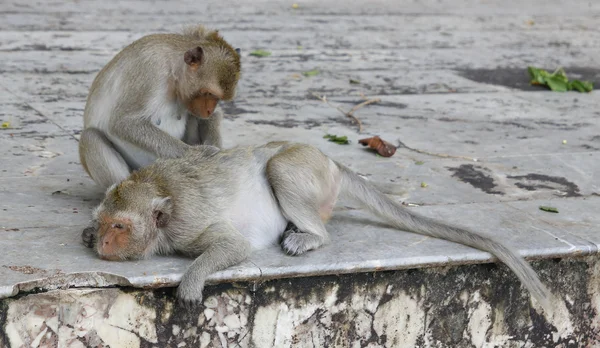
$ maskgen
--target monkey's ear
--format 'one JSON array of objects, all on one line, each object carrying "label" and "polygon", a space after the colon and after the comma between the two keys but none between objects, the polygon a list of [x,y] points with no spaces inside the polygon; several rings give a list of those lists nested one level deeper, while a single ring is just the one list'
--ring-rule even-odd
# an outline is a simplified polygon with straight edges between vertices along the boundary
[{"label": "monkey's ear", "polygon": [[200,46],[193,48],[185,52],[184,56],[184,60],[186,64],[194,68],[196,68],[199,66],[203,63],[204,55],[203,50]]},{"label": "monkey's ear", "polygon": [[154,223],[157,228],[161,228],[166,227],[170,219],[172,211],[172,202],[171,197],[163,197],[159,198],[154,198],[152,201],[152,215]]}]

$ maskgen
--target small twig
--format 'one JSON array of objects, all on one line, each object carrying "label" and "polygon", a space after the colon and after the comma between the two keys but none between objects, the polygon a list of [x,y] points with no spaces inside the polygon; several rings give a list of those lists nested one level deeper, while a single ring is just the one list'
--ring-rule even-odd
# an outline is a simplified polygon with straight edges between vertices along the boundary
[{"label": "small twig", "polygon": [[313,92],[311,92],[313,96],[314,96],[322,101],[335,108],[342,113],[342,114],[347,115],[346,111],[345,111],[341,108],[338,106],[332,104],[327,100],[325,96],[322,97],[317,94]]},{"label": "small twig", "polygon": [[440,153],[434,153],[409,147],[409,146],[405,145],[402,141],[398,140],[399,146],[397,147],[403,147],[411,151],[436,157],[445,158],[453,158],[464,159],[472,161],[479,161],[475,158],[464,156],[456,156]]},{"label": "small twig", "polygon": [[368,99],[363,95],[361,94],[363,98],[367,99],[366,101],[359,104],[355,106],[348,112],[344,111],[341,107],[334,105],[329,102],[325,96],[322,97],[314,92],[311,92],[311,94],[320,100],[335,108],[343,114],[348,117],[354,120],[354,122],[358,125],[359,129],[358,132],[361,133],[363,129],[362,123],[358,118],[353,115],[357,110],[365,106],[373,103],[380,102],[380,98]]},{"label": "small twig", "polygon": [[382,101],[378,98],[373,98],[375,99],[369,99],[353,107],[347,114],[348,116],[352,116],[354,113],[354,112],[363,107],[367,105]]}]

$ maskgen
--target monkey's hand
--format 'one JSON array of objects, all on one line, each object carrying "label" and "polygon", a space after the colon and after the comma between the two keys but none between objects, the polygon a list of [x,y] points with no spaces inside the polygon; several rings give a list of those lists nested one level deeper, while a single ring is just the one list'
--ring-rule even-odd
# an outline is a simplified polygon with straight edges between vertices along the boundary
[{"label": "monkey's hand", "polygon": [[215,272],[222,270],[239,263],[246,259],[250,252],[250,245],[246,238],[228,222],[220,222],[212,225],[202,232],[196,240],[189,244],[187,252],[191,254],[199,255],[196,259],[190,266],[184,275],[177,291],[177,298],[186,305],[192,305],[202,302],[202,293],[206,278]]},{"label": "monkey's hand", "polygon": [[91,226],[84,229],[81,236],[82,236],[83,243],[86,247],[90,248],[94,248],[95,244],[96,244],[97,228],[93,226]]},{"label": "monkey's hand", "polygon": [[190,273],[186,273],[183,278],[177,290],[177,297],[180,303],[185,306],[190,307],[198,305],[202,302],[203,297],[202,295],[204,287],[205,279],[190,279],[190,277],[185,277]]},{"label": "monkey's hand", "polygon": [[193,146],[186,144],[179,144],[179,146],[175,147],[173,147],[170,151],[166,152],[161,155],[158,155],[166,158],[178,158],[182,157],[187,153],[191,151],[197,151],[195,146]]},{"label": "monkey's hand", "polygon": [[221,149],[215,146],[209,145],[196,145],[191,147],[188,151],[195,151],[205,157],[209,157],[219,152]]}]

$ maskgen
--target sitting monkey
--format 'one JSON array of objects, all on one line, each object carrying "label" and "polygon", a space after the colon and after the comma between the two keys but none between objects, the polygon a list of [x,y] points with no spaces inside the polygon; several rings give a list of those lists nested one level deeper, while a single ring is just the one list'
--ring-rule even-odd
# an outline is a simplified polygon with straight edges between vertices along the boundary
[{"label": "sitting monkey", "polygon": [[216,32],[199,26],[186,29],[182,34],[156,34],[143,37],[123,49],[99,72],[91,86],[84,112],[84,129],[80,137],[79,152],[82,165],[93,180],[104,189],[125,179],[131,171],[150,164],[158,157],[177,158],[194,145],[210,146],[211,151],[218,151],[222,146],[220,123],[223,116],[217,105],[219,100],[230,100],[234,97],[241,70],[239,50],[235,50]]},{"label": "sitting monkey", "polygon": [[[214,153],[200,149],[188,152],[179,159],[159,159],[155,163],[132,174],[124,181],[108,188],[105,198],[93,213],[93,226],[83,231],[84,242],[106,260],[121,260],[147,258],[154,254],[180,253],[196,258],[184,275],[178,290],[178,297],[186,302],[201,301],[205,280],[210,274],[241,262],[254,250],[266,247],[279,241],[284,251],[292,255],[298,255],[319,247],[330,240],[325,226],[340,193],[359,202],[398,229],[414,232],[463,244],[490,252],[509,266],[537,300],[547,306],[551,295],[529,264],[514,251],[499,241],[476,232],[447,224],[412,212],[383,194],[351,170],[329,158],[315,147],[298,143],[272,142],[262,146],[239,147]],[[285,228],[290,222],[298,228]]]}]

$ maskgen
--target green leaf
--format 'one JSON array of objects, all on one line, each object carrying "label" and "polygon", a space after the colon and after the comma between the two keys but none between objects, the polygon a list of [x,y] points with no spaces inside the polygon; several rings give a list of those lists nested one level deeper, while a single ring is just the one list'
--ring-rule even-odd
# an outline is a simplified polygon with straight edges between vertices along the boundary
[{"label": "green leaf", "polygon": [[424,182],[422,182],[421,185],[422,188],[424,188],[428,187],[428,184]]},{"label": "green leaf", "polygon": [[250,53],[251,56],[262,57],[266,57],[271,55],[271,52],[263,50],[255,50]]},{"label": "green leaf", "polygon": [[360,81],[358,80],[350,79],[349,82],[351,84],[360,84]]},{"label": "green leaf", "polygon": [[593,88],[593,83],[588,81],[581,81],[577,80],[569,81],[567,76],[563,68],[559,68],[551,74],[544,70],[529,66],[528,68],[528,72],[531,78],[530,84],[535,85],[544,85],[548,87],[553,91],[563,92],[566,91],[576,90],[580,92],[590,92]]},{"label": "green leaf", "polygon": [[566,81],[560,76],[551,75],[545,79],[547,84],[553,92],[554,91],[561,92],[565,92],[569,90],[569,85],[567,81]]},{"label": "green leaf", "polygon": [[[531,66],[529,68],[528,66],[528,71],[531,78],[531,83],[534,84],[539,84],[544,85],[545,83],[545,79],[544,81],[543,75],[548,75],[545,71]],[[545,73],[546,73],[546,74],[542,74]]]},{"label": "green leaf", "polygon": [[347,137],[348,136],[338,136],[330,134],[326,134],[323,138],[340,145],[345,145],[350,143],[350,142]]},{"label": "green leaf", "polygon": [[422,161],[417,161],[416,160],[415,165],[422,165],[425,163]]},{"label": "green leaf", "polygon": [[566,73],[565,73],[563,68],[560,68],[556,70],[551,76],[558,78],[561,78],[559,79],[565,82],[568,82],[568,77],[567,79]]},{"label": "green leaf", "polygon": [[591,92],[593,90],[594,86],[593,87],[593,82],[585,81],[573,80],[579,82],[580,82],[588,92]]},{"label": "green leaf", "polygon": [[320,71],[318,69],[315,69],[301,73],[305,76],[308,77],[315,76],[320,74]]},{"label": "green leaf", "polygon": [[539,209],[543,211],[554,213],[558,213],[559,212],[557,208],[552,207],[548,206],[540,206]]},{"label": "green leaf", "polygon": [[593,83],[586,81],[574,80],[569,82],[569,86],[571,90],[574,89],[580,92],[584,93],[589,92],[593,90]]}]

